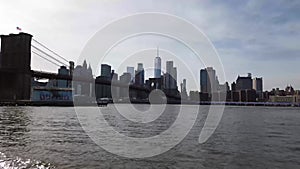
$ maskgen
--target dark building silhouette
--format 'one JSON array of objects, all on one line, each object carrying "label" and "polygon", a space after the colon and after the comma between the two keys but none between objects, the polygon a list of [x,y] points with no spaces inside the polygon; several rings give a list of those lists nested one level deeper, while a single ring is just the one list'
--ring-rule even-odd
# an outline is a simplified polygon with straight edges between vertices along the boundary
[{"label": "dark building silhouette", "polygon": [[239,93],[239,102],[255,102],[256,100],[256,91],[254,89],[251,89],[247,90],[240,90]]},{"label": "dark building silhouette", "polygon": [[248,76],[244,77],[238,76],[236,83],[236,90],[249,90],[253,89],[252,77],[250,73],[249,72]]},{"label": "dark building silhouette", "polygon": [[[227,101],[238,102],[253,102],[257,101],[257,98],[261,98],[263,97],[262,94],[262,78],[256,78],[252,79],[252,77],[251,73],[248,73],[248,76],[243,77],[239,76],[238,77],[235,84],[235,82],[232,83],[231,88],[232,90],[228,93],[230,93],[230,97],[227,97]],[[256,93],[261,93],[261,95],[260,96]]]},{"label": "dark building silhouette", "polygon": [[200,92],[200,101],[211,101],[210,97],[208,93],[204,93]]},{"label": "dark building silhouette", "polygon": [[261,78],[253,78],[253,88],[256,92],[256,93],[258,100],[262,100],[263,98],[263,79]]},{"label": "dark building silhouette", "polygon": [[1,45],[0,68],[0,100],[3,101],[8,100],[6,101],[19,100],[29,100],[31,91],[31,66],[30,68],[31,60],[31,45],[32,35],[25,33],[18,33],[20,34],[1,35]]},{"label": "dark building silhouette", "polygon": [[208,68],[202,69],[200,71],[200,91],[203,93],[208,93],[210,94],[216,92],[219,85],[216,75],[216,71],[211,67],[206,67]]},{"label": "dark building silhouette", "polygon": [[[97,77],[96,76],[95,82],[97,83],[103,81],[111,82],[112,80],[113,74],[114,76],[114,71],[111,70],[111,66],[107,64],[101,64],[101,75]],[[111,85],[100,84],[96,84],[95,89],[96,95],[96,99],[105,98],[112,98],[111,87]]]},{"label": "dark building silhouette", "polygon": [[163,78],[161,77],[159,78],[150,78],[147,80],[146,81],[146,87],[151,90],[159,89],[162,90],[163,88]]},{"label": "dark building silhouette", "polygon": [[177,82],[177,69],[178,68],[174,67],[174,62],[172,61],[167,61],[166,64],[166,73],[164,75],[164,88],[167,90],[172,91],[176,91],[176,93],[178,89]]},{"label": "dark building silhouette", "polygon": [[205,69],[201,69],[200,72],[200,91],[203,92],[208,93],[208,84],[207,86],[208,82],[208,78],[207,71]]},{"label": "dark building silhouette", "polygon": [[285,90],[285,94],[288,95],[294,95],[295,93],[295,92],[294,88],[290,85],[286,87]]},{"label": "dark building silhouette", "polygon": [[231,101],[235,102],[239,102],[240,98],[240,94],[239,93],[241,92],[237,91],[231,91]]},{"label": "dark building silhouette", "polygon": [[[71,81],[63,80],[57,80],[57,84],[56,86],[60,88],[66,88],[71,87],[70,82]],[[70,75],[70,70],[68,70],[66,66],[61,66],[58,70],[58,74],[61,75]]]},{"label": "dark building silhouette", "polygon": [[163,90],[165,94],[174,96],[179,97],[181,96],[179,90],[178,92],[177,79],[177,69],[178,68],[174,67],[174,62],[172,61],[167,61],[166,64],[166,73],[163,74]]},{"label": "dark building silhouette", "polygon": [[109,78],[113,77],[111,75],[111,66],[107,64],[101,64],[101,76]]},{"label": "dark building silhouette", "polygon": [[231,85],[231,89],[232,91],[236,91],[236,83],[234,81]]},{"label": "dark building silhouette", "polygon": [[95,83],[96,81],[95,89],[96,95],[96,99],[105,98],[112,98],[111,89],[111,85],[99,84],[99,82],[104,81],[111,82],[111,79],[108,77],[102,76],[98,76],[97,78],[96,76]]},{"label": "dark building silhouette", "polygon": [[145,72],[143,66],[143,64],[142,63],[138,63],[138,67],[136,72],[135,70],[135,84],[139,86],[144,86],[145,76]]},{"label": "dark building silhouette", "polygon": [[73,72],[75,67],[75,65],[73,61],[69,61],[69,67],[70,75],[73,76]]},{"label": "dark building silhouette", "polygon": [[[143,67],[143,64],[142,63],[138,63],[137,70],[135,72],[135,84],[136,86],[145,87],[145,71]],[[147,95],[145,92],[140,91],[136,91],[132,92],[130,90],[130,98],[134,99],[133,100],[137,99],[138,100],[142,99],[146,99]]]}]

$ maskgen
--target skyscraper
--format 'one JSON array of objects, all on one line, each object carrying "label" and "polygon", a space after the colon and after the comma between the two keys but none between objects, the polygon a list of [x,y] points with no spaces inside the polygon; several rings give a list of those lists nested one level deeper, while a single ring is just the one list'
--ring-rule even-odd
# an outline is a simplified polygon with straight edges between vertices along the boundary
[{"label": "skyscraper", "polygon": [[143,65],[142,63],[138,63],[137,72],[136,70],[135,77],[135,84],[142,86],[144,85],[144,70]]},{"label": "skyscraper", "polygon": [[177,89],[177,68],[175,67],[173,67],[171,75],[172,76],[171,80],[172,78],[171,85],[171,89]]},{"label": "skyscraper", "polygon": [[130,76],[131,81],[130,79],[131,83],[132,83],[136,80],[135,79],[134,67],[129,67],[128,65],[127,69],[127,73],[130,73],[131,78]]},{"label": "skyscraper", "polygon": [[183,79],[183,82],[181,84],[181,96],[183,99],[187,99],[187,95],[186,84],[186,79]]},{"label": "skyscraper", "polygon": [[207,70],[206,68],[208,75],[210,84],[208,90],[212,92],[212,93],[217,91],[217,88],[219,84],[216,76],[216,71],[211,67],[207,67]]},{"label": "skyscraper", "polygon": [[154,64],[154,78],[160,78],[161,76],[161,58],[159,56],[159,48],[157,48],[157,56],[155,57]]},{"label": "skyscraper", "polygon": [[[65,88],[69,87],[68,85],[68,81],[66,80],[57,80],[57,87],[61,88]],[[68,69],[64,66],[61,66],[58,70],[58,74],[61,75],[69,75],[70,73]]]},{"label": "skyscraper", "polygon": [[[80,95],[91,96],[91,88],[90,83],[78,81],[74,81],[73,83],[74,93],[76,95]],[[74,70],[73,73],[74,77],[84,77],[89,79],[93,79],[92,71],[91,67],[87,68],[87,64],[85,60],[83,63],[83,65],[77,65]]]},{"label": "skyscraper", "polygon": [[106,64],[101,64],[101,76],[109,78],[111,78],[111,66]]},{"label": "skyscraper", "polygon": [[[120,77],[120,83],[126,84],[130,85],[128,84],[131,83],[131,74],[128,72],[123,73]],[[129,92],[127,88],[120,88],[120,98],[129,98]]]},{"label": "skyscraper", "polygon": [[262,99],[263,93],[263,79],[261,78],[253,78],[252,83],[253,81],[253,89],[257,91],[256,92],[258,96],[259,99]]},{"label": "skyscraper", "polygon": [[200,72],[200,89],[202,93],[211,93],[209,94],[216,92],[218,88],[219,84],[216,76],[216,72],[212,67],[208,67],[204,69],[201,69]]},{"label": "skyscraper", "polygon": [[170,73],[173,67],[173,61],[167,61],[166,63],[166,67],[167,71],[166,69],[167,73]]},{"label": "skyscraper", "polygon": [[263,90],[263,82],[262,78],[253,78],[253,89],[257,91],[258,92],[262,92]]},{"label": "skyscraper", "polygon": [[251,90],[253,87],[252,81],[252,77],[250,73],[248,73],[248,76],[244,77],[238,76],[237,80],[236,81],[236,89],[237,91],[242,90]]},{"label": "skyscraper", "polygon": [[166,69],[165,82],[165,88],[168,89],[177,89],[177,68],[175,67],[173,67],[173,61],[167,61],[166,63],[166,67],[167,71]]},{"label": "skyscraper", "polygon": [[139,63],[138,62],[137,71],[141,71],[144,70],[143,67],[143,63]]},{"label": "skyscraper", "polygon": [[208,93],[208,77],[206,69],[201,69],[200,72],[200,91],[203,93]]}]

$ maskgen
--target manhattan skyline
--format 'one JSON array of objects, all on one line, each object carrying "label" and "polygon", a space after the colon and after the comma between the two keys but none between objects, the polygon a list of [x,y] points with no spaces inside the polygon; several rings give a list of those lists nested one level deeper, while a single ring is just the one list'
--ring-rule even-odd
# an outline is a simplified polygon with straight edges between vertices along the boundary
[{"label": "manhattan skyline", "polygon": [[[300,80],[298,66],[300,59],[299,55],[300,51],[298,45],[300,40],[299,27],[300,23],[299,18],[299,1],[293,1],[245,1],[247,2],[233,1],[226,2],[218,1],[213,2],[205,1],[190,1],[178,7],[179,1],[149,1],[145,2],[133,1],[107,1],[87,3],[86,2],[70,3],[55,1],[47,1],[42,5],[35,1],[16,1],[12,2],[6,1],[1,3],[0,12],[0,19],[3,23],[0,29],[1,34],[16,33],[16,26],[20,27],[25,32],[30,33],[69,60],[76,61],[81,51],[85,44],[93,34],[106,24],[121,17],[135,13],[142,12],[157,12],[168,13],[186,19],[194,24],[205,33],[212,42],[218,52],[224,68],[226,79],[221,80],[222,84],[225,81],[231,82],[235,81],[238,74],[242,76],[250,72],[255,76],[264,77],[264,89],[269,90],[275,87],[283,88],[290,84],[296,89],[300,88]],[[124,47],[110,54],[116,58],[121,54],[126,55],[137,49],[150,48],[157,46],[159,44],[161,52],[165,49],[177,54],[181,59],[186,57],[184,51],[177,51],[173,49],[179,44],[173,44],[164,39],[159,41],[154,37],[146,37],[147,43],[141,44],[137,44],[134,40],[123,45],[128,47],[125,51]],[[32,69],[40,70],[46,67],[49,71],[56,72],[57,68],[38,58],[33,58]],[[198,69],[214,65],[194,65]],[[154,53],[149,64],[153,64]],[[111,60],[113,67],[115,61]],[[178,82],[184,78],[179,77]],[[191,79],[187,79],[188,84]],[[114,11],[109,13],[106,11]],[[35,14],[39,11],[39,15]]]}]

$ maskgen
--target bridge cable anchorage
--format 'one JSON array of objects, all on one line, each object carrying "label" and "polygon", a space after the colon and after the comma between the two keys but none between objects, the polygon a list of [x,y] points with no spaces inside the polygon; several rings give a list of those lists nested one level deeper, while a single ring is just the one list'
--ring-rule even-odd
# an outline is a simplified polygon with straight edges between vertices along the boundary
[{"label": "bridge cable anchorage", "polygon": [[33,48],[46,55],[56,61],[65,66],[69,66],[56,58],[52,56],[40,49],[33,45],[31,45]]},{"label": "bridge cable anchorage", "polygon": [[60,65],[43,56],[34,51],[31,52],[38,56],[53,64],[57,66],[61,66]]},{"label": "bridge cable anchorage", "polygon": [[32,40],[35,42],[46,49],[60,58],[69,63],[69,61],[63,57],[52,50],[50,49],[40,42],[34,39]]}]

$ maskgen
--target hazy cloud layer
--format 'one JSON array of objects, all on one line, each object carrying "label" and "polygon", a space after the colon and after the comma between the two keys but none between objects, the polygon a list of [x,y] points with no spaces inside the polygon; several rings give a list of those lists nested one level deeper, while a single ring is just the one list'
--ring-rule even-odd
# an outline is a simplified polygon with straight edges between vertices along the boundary
[{"label": "hazy cloud layer", "polygon": [[[88,40],[102,27],[111,21],[127,15],[142,12],[158,12],[169,13],[183,18],[191,22],[201,29],[210,39],[216,47],[223,62],[227,80],[230,82],[234,81],[239,74],[244,75],[250,71],[256,76],[263,76],[266,90],[275,87],[285,87],[286,84],[291,84],[300,89],[299,67],[300,59],[300,1],[296,0],[248,0],[243,1],[237,0],[221,1],[223,0],[211,1],[209,0],[173,1],[130,1],[108,0],[104,1],[92,0],[87,1],[77,0],[70,1],[52,0],[47,1],[29,0],[25,1],[19,0],[12,1],[0,0],[0,19],[1,23],[0,30],[1,35],[16,32],[15,27],[19,26],[26,32],[33,34],[34,38],[42,42],[68,59],[76,61],[82,49]],[[32,69],[46,69],[55,72],[57,68],[34,56],[32,63]]]}]

